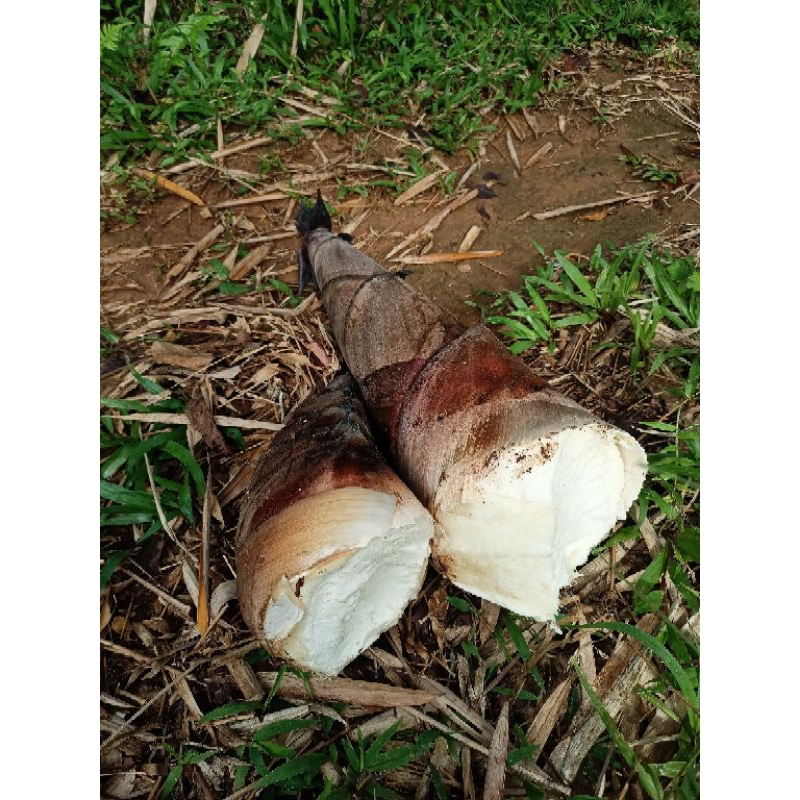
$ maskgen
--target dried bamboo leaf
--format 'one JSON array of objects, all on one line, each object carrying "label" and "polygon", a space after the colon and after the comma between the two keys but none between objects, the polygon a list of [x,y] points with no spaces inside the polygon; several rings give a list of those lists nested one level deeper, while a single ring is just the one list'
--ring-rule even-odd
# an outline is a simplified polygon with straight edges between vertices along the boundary
[{"label": "dried bamboo leaf", "polygon": [[212,593],[210,601],[210,605],[212,617],[218,616],[222,611],[226,605],[237,597],[236,584],[236,580],[229,580],[221,583],[216,586]]},{"label": "dried bamboo leaf", "polygon": [[443,711],[460,727],[472,736],[486,743],[490,742],[492,738],[492,730],[491,725],[451,691],[441,684],[428,676],[420,675],[417,680],[417,685],[422,689],[436,696],[435,705]]},{"label": "dried bamboo leaf", "polygon": [[135,168],[131,171],[148,180],[153,180],[157,185],[170,192],[199,206],[205,206],[205,202],[194,193],[170,180],[145,169]]},{"label": "dried bamboo leaf", "polygon": [[532,214],[533,218],[540,221],[568,214],[575,212],[604,206],[625,203],[653,196],[659,194],[659,190],[654,190],[631,195],[621,195],[617,197],[605,199],[583,204],[560,207],[549,211]]},{"label": "dried bamboo leaf", "polygon": [[195,720],[200,719],[203,715],[191,690],[185,677],[181,676],[175,679],[175,687],[178,694],[185,704],[190,715]]},{"label": "dried bamboo leaf", "polygon": [[539,132],[535,119],[531,113],[524,107],[520,110],[535,138],[538,138]]},{"label": "dried bamboo leaf", "polygon": [[222,209],[262,203],[278,200],[283,200],[289,197],[285,192],[273,192],[269,193],[224,201],[214,205],[214,209]]},{"label": "dried bamboo leaf", "polygon": [[[605,666],[598,675],[592,687],[612,718],[619,718],[631,692],[646,681],[651,669],[644,647],[635,640],[622,637]],[[602,720],[593,709],[579,712],[566,735],[559,741],[550,757],[550,763],[565,783],[571,783],[577,774],[583,761],[591,748],[606,729]],[[660,622],[654,613],[642,618],[638,627],[648,633],[652,633]]]},{"label": "dried bamboo leaf", "polygon": [[183,581],[187,591],[196,609],[197,608],[199,599],[199,582],[192,565],[187,556],[183,557],[181,565],[181,572]]},{"label": "dried bamboo leaf", "polygon": [[[223,427],[239,427],[244,429],[278,431],[283,429],[284,425],[277,423],[224,416],[225,415],[214,415],[213,420],[216,425]],[[186,414],[152,413],[132,413],[114,417],[126,421],[141,421],[153,423],[186,425],[191,423]]]},{"label": "dried bamboo leaf", "polygon": [[460,253],[468,252],[484,229],[474,224],[465,235],[458,249]]},{"label": "dried bamboo leaf", "polygon": [[411,715],[398,708],[392,708],[373,717],[350,730],[348,736],[355,741],[364,740],[370,736],[378,736],[399,722],[398,731],[419,727],[419,722]]},{"label": "dried bamboo leaf", "polygon": [[[511,771],[524,777],[552,794],[562,797],[566,797],[570,795],[569,787],[551,778],[541,769],[529,763],[525,764],[520,762],[511,767]],[[406,708],[407,712],[424,722],[430,727],[440,730],[455,740],[478,752],[488,756],[489,748],[457,732],[453,731],[435,719],[414,708]]]},{"label": "dried bamboo leaf", "polygon": [[474,800],[476,796],[475,788],[471,766],[471,750],[467,747],[461,748],[461,762],[462,784],[465,800]]},{"label": "dried bamboo leaf", "polygon": [[241,692],[243,696],[247,700],[261,699],[265,693],[264,689],[257,676],[252,666],[241,658],[237,658],[230,661],[226,662],[226,666]]},{"label": "dried bamboo leaf", "polygon": [[410,264],[426,264],[453,263],[463,261],[499,257],[505,254],[503,250],[487,250],[485,251],[457,252],[451,252],[429,253],[422,255],[415,256],[409,255],[402,256],[396,260],[401,263]]},{"label": "dried bamboo leaf", "polygon": [[570,675],[552,691],[536,714],[527,731],[526,738],[532,744],[537,744],[539,748],[534,757],[534,762],[538,759],[553,730],[566,711],[572,686],[574,682],[574,675]]},{"label": "dried bamboo leaf", "polygon": [[[210,581],[209,570],[210,548],[210,519],[211,473],[210,466],[207,471],[202,512],[201,537],[201,546],[198,561],[198,582],[199,586],[197,606],[197,623],[201,638],[208,631],[210,619],[209,608],[209,589]],[[224,443],[219,431],[214,424],[212,417],[211,422],[214,434]],[[203,402],[203,408],[207,410],[208,416],[212,416]]]},{"label": "dried bamboo leaf", "polygon": [[506,130],[506,144],[508,152],[512,162],[518,173],[522,171],[510,131]]},{"label": "dried bamboo leaf", "polygon": [[[204,251],[224,233],[225,229],[222,224],[216,226],[208,233],[196,244],[171,268],[167,274],[167,279],[174,278],[182,275],[191,264],[196,256]],[[164,295],[164,299],[168,298],[172,295],[169,292]]]},{"label": "dried bamboo leaf", "polygon": [[524,165],[523,170],[526,170],[550,152],[553,148],[552,143],[546,142],[537,149],[527,160]]},{"label": "dried bamboo leaf", "polygon": [[407,236],[387,254],[387,258],[390,258],[402,250],[406,248],[417,239],[421,237],[434,232],[441,224],[448,215],[476,197],[478,193],[477,189],[474,189],[453,201],[441,211],[433,217],[419,229],[413,232]]},{"label": "dried bamboo leaf", "polygon": [[518,141],[523,141],[526,137],[526,130],[517,119],[510,115],[505,115],[505,119],[509,127]]},{"label": "dried bamboo leaf", "polygon": [[250,61],[255,55],[261,43],[265,30],[264,22],[262,21],[255,25],[242,48],[242,51],[234,68],[236,75],[241,79]]},{"label": "dried bamboo leaf", "polygon": [[489,640],[493,633],[497,624],[501,610],[500,606],[482,597],[481,604],[479,627],[479,641],[482,644]]},{"label": "dried bamboo leaf", "polygon": [[143,21],[143,38],[146,44],[148,42],[157,5],[157,0],[144,0]]},{"label": "dried bamboo leaf", "polygon": [[456,191],[459,191],[466,183],[479,166],[480,161],[474,161],[467,169],[461,177],[456,187]]},{"label": "dried bamboo leaf", "polygon": [[394,201],[394,206],[399,206],[418,196],[434,185],[442,173],[439,171],[429,174],[413,184],[406,190],[397,197]]},{"label": "dried bamboo leaf", "polygon": [[[293,675],[284,674],[275,693],[279,696],[294,699],[309,699],[309,688],[313,699],[329,702],[341,702],[365,707],[386,708],[424,705],[434,701],[435,695],[426,691],[402,688],[380,683],[342,678],[326,678],[311,677],[305,682]],[[276,682],[279,673],[275,672],[258,673],[259,678],[266,687],[272,688]]]},{"label": "dried bamboo leaf", "polygon": [[269,241],[252,251],[237,264],[233,268],[230,273],[230,279],[233,281],[239,281],[246,277],[252,269],[260,264],[271,251],[273,246]]},{"label": "dried bamboo leaf", "polygon": [[236,145],[229,146],[223,150],[218,150],[210,154],[211,158],[216,160],[221,159],[227,156],[242,152],[272,142],[272,137],[268,136],[262,136],[247,140]]},{"label": "dried bamboo leaf", "polygon": [[195,371],[201,370],[208,366],[215,358],[212,354],[198,350],[194,348],[165,341],[156,341],[151,346],[149,352],[155,363],[164,365],[175,366]]},{"label": "dried bamboo leaf", "polygon": [[503,800],[503,792],[505,784],[506,770],[506,759],[508,748],[509,718],[509,704],[507,700],[502,707],[492,740],[490,748],[483,794],[483,800]]}]

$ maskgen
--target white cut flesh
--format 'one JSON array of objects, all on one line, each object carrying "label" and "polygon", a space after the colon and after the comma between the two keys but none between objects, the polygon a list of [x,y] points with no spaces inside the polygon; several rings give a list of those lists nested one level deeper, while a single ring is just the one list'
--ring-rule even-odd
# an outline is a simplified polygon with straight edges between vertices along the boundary
[{"label": "white cut flesh", "polygon": [[429,545],[433,532],[433,519],[416,500],[401,499],[382,492],[351,488],[330,493],[339,496],[338,512],[335,517],[326,513],[316,522],[326,530],[320,532],[320,538],[329,542],[339,540],[347,546],[338,552],[324,552],[317,568],[282,580],[273,592],[264,617],[264,629],[267,640],[279,641],[285,657],[313,671],[334,676],[397,621],[410,601],[417,595],[423,580],[430,552]]},{"label": "white cut flesh", "polygon": [[574,580],[576,567],[585,562],[592,548],[603,540],[618,519],[622,519],[641,489],[646,469],[646,453],[628,434],[601,424],[590,424],[541,437],[528,445],[505,448],[486,468],[451,475],[437,494],[435,515],[443,530],[435,543],[437,552],[445,557],[448,573],[456,585],[520,614],[544,621],[553,619],[558,611],[560,589]]}]

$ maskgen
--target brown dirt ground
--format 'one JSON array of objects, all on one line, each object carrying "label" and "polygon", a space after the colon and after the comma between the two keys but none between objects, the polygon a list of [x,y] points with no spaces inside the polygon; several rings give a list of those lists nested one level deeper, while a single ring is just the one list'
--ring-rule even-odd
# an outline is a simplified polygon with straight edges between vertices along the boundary
[{"label": "brown dirt ground", "polygon": [[[662,74],[637,60],[619,64],[618,59],[597,57],[585,72],[569,75],[573,88],[561,99],[549,98],[541,108],[527,112],[532,126],[519,114],[510,122],[524,138],[512,137],[520,165],[545,143],[553,145],[549,153],[520,174],[514,168],[506,146],[507,117],[496,120],[499,132],[482,147],[483,156],[465,188],[487,183],[481,176],[494,172],[501,178],[488,182],[495,198],[472,200],[449,215],[430,237],[419,240],[434,252],[456,250],[471,225],[483,228],[472,249],[505,251],[501,258],[470,263],[416,266],[408,281],[465,322],[474,322],[478,313],[463,304],[479,289],[494,291],[519,287],[520,277],[541,260],[532,243],[537,242],[549,253],[556,249],[586,255],[598,244],[634,242],[650,232],[667,241],[683,234],[691,240],[699,225],[699,191],[688,194],[699,180],[699,136],[678,114],[696,120],[698,78],[690,72],[661,69]],[[385,189],[371,188],[368,197],[337,202],[337,183],[364,186],[371,177],[387,177],[380,173],[347,169],[343,164],[382,164],[384,158],[405,162],[409,144],[392,131],[376,131],[342,138],[327,130],[315,136],[314,148],[305,140],[298,144],[274,143],[225,158],[219,169],[199,168],[175,177],[211,205],[237,197],[236,169],[257,175],[261,158],[279,156],[290,172],[269,175],[262,183],[329,173],[330,177],[296,184],[312,195],[318,187],[337,209],[341,226],[366,214],[355,231],[357,243],[381,263],[399,239],[426,223],[445,201],[433,189],[398,209]],[[129,227],[103,230],[100,249],[109,254],[121,248],[150,248],[124,270],[139,287],[104,286],[103,299],[155,299],[164,284],[162,272],[222,219],[239,228],[233,235],[240,240],[288,231],[295,207],[280,199],[204,218],[196,206],[159,190],[151,200],[138,207],[139,223]],[[657,201],[606,206],[607,214],[574,213],[542,221],[518,216],[665,187]],[[622,147],[669,167],[688,183],[675,189],[641,181],[619,159]],[[278,241],[268,260],[273,261],[272,273],[296,286],[293,238]],[[462,175],[471,162],[469,156],[439,156],[446,166]],[[597,122],[598,108],[606,109],[606,122]],[[408,251],[419,252],[419,243]]]},{"label": "brown dirt ground", "polygon": [[[473,248],[504,250],[503,257],[459,264],[416,266],[408,281],[467,323],[478,315],[463,303],[478,290],[513,289],[540,258],[531,242],[585,256],[599,243],[628,243],[652,232],[674,250],[695,252],[699,244],[698,77],[660,61],[646,63],[615,52],[579,61],[585,67],[561,74],[569,88],[523,116],[497,120],[499,131],[485,146],[468,188],[495,171],[494,199],[471,200],[445,218],[432,236],[415,242],[409,253],[452,251],[474,224],[483,229]],[[296,282],[294,202],[287,198],[208,213],[167,191],[135,192],[103,182],[103,207],[138,214],[136,225],[105,221],[101,235],[101,323],[123,337],[120,347],[101,364],[103,395],[147,399],[125,370],[125,355],[143,373],[168,385],[173,395],[188,397],[201,388],[217,413],[274,423],[339,368],[337,355],[314,299],[300,317],[280,317],[258,310],[282,302],[277,292],[220,299],[202,287],[199,268],[211,254],[223,260],[237,243],[253,250],[252,238],[279,235],[246,277]],[[102,767],[104,795],[117,797],[156,796],[170,767],[162,742],[223,748],[204,765],[185,769],[181,792],[186,797],[225,797],[232,791],[233,747],[247,742],[246,721],[198,725],[199,713],[252,695],[278,666],[270,658],[250,664],[243,658],[256,647],[233,604],[221,602],[219,619],[199,642],[189,574],[197,568],[200,530],[176,524],[181,551],[162,536],[153,538],[119,569],[101,598]],[[381,712],[366,700],[353,703],[354,678],[381,685],[432,689],[484,719],[487,730],[466,732],[488,747],[503,696],[487,691],[482,672],[493,659],[500,662],[499,685],[538,692],[528,668],[535,663],[548,690],[539,701],[512,705],[512,723],[534,731],[542,704],[573,674],[569,663],[576,653],[587,676],[600,672],[619,643],[611,635],[592,642],[578,630],[557,637],[546,625],[523,626],[534,657],[528,665],[503,655],[491,635],[481,639],[482,666],[472,673],[458,645],[469,635],[471,618],[445,602],[446,593],[464,596],[431,570],[423,591],[400,623],[347,669],[330,691],[351,705],[337,707],[353,728]],[[336,207],[340,226],[359,220],[355,243],[383,263],[394,246],[454,200],[432,189],[399,209],[384,189],[336,201],[336,179],[353,187],[383,174],[345,166],[351,163],[381,165],[386,157],[408,164],[402,132],[374,130],[342,139],[327,131],[295,144],[272,144],[169,175],[211,205],[268,190],[272,183],[290,178],[310,194],[319,186]],[[676,404],[655,376],[647,392],[635,394],[611,350],[595,359],[590,346],[616,333],[599,324],[563,340],[552,357],[537,361],[537,368],[563,391],[619,425],[668,416]],[[599,556],[563,594],[564,611],[574,622],[611,618],[636,624],[622,578],[643,568],[651,560],[641,540],[613,547],[613,557]],[[245,430],[245,454],[197,445],[204,466],[211,466],[220,518],[212,524],[211,588],[231,582],[236,504],[259,453],[270,443],[270,432]],[[593,220],[570,214],[543,221],[518,216],[655,188],[661,190],[657,201],[613,206]],[[686,180],[678,188],[646,185],[618,160],[621,145],[670,166]],[[473,774],[478,795],[486,761],[474,751],[471,765],[434,753],[452,796],[468,796]],[[385,783],[403,796],[428,796],[430,773],[424,763],[384,775]],[[652,732],[653,716],[633,694],[618,722],[629,741]],[[546,768],[555,743],[570,731],[568,701],[575,691],[559,699],[557,721],[536,762]],[[548,141],[553,149],[533,167],[516,174],[506,147],[507,126],[522,134],[513,140],[521,163]],[[224,224],[220,251],[209,251],[178,269],[179,260],[218,223]],[[240,195],[242,172],[258,173],[261,157],[279,155],[286,170],[257,178],[257,187]],[[617,797],[633,778],[623,770],[609,769],[606,792]],[[177,355],[159,356],[143,333],[190,348]],[[463,175],[471,159],[427,153]],[[105,547],[131,546],[124,532],[105,531]],[[517,776],[508,773],[506,796],[525,795]],[[491,631],[497,610],[484,606],[479,617]],[[572,791],[596,791],[578,777]],[[318,703],[315,713],[340,714]],[[622,668],[634,656],[620,652]],[[311,740],[290,743],[302,751]]]}]

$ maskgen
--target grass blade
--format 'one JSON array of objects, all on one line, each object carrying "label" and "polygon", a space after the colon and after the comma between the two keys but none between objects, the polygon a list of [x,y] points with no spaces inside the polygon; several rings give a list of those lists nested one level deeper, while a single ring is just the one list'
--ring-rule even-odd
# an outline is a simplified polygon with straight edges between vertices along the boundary
[{"label": "grass blade", "polygon": [[675,680],[689,706],[699,715],[699,702],[696,692],[688,675],[675,658],[656,638],[634,626],[625,623],[615,622],[603,622],[570,626],[578,628],[609,630],[627,634],[638,641],[654,653],[665,665]]},{"label": "grass blade", "polygon": [[653,800],[662,800],[664,793],[657,776],[648,766],[642,764],[636,757],[633,750],[625,740],[608,712],[577,665],[575,663],[575,669],[584,691],[587,695],[627,764],[636,771],[643,788]]}]

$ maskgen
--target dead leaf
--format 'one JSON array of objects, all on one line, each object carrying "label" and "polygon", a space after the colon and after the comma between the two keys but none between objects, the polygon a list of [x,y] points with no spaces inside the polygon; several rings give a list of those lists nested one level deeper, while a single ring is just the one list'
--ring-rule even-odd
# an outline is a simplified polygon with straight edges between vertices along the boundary
[{"label": "dead leaf", "polygon": [[523,168],[523,169],[527,169],[550,152],[553,148],[552,143],[546,142],[537,149],[527,160]]},{"label": "dead leaf", "polygon": [[150,353],[155,363],[160,364],[180,367],[194,371],[202,370],[213,361],[213,355],[208,353],[196,350],[187,346],[175,344],[163,341],[155,341],[150,348]]},{"label": "dead leaf", "polygon": [[514,135],[518,141],[523,141],[526,137],[526,130],[515,118],[509,115],[505,115],[505,119],[510,129],[513,131]]},{"label": "dead leaf", "polygon": [[254,386],[269,382],[279,374],[280,370],[278,366],[272,363],[268,363],[255,372],[249,382]]},{"label": "dead leaf", "polygon": [[531,130],[533,132],[534,138],[537,138],[539,134],[538,125],[537,127],[536,121],[532,114],[525,108],[521,109],[522,114]]},{"label": "dead leaf", "polygon": [[581,216],[580,219],[591,221],[601,221],[606,218],[610,210],[608,207],[606,207],[594,212],[589,213]]},{"label": "dead leaf", "polygon": [[198,384],[191,399],[186,406],[186,414],[191,426],[200,433],[206,445],[213,448],[219,448],[224,451],[228,451],[228,446],[221,434],[214,420],[212,412],[202,397],[202,393]]},{"label": "dead leaf", "polygon": [[107,592],[103,598],[101,605],[100,618],[100,631],[102,632],[111,619],[112,615]]},{"label": "dead leaf", "polygon": [[177,693],[184,702],[191,718],[195,720],[200,719],[203,715],[186,679],[182,676],[175,679],[175,686]]},{"label": "dead leaf", "polygon": [[260,264],[273,248],[273,244],[268,242],[264,244],[252,251],[239,262],[230,272],[230,280],[234,281],[238,281],[246,277],[251,270]]},{"label": "dead leaf", "polygon": [[465,235],[458,249],[458,252],[467,252],[475,242],[483,229],[479,226],[473,225]]},{"label": "dead leaf", "polygon": [[[209,591],[210,578],[209,573],[210,547],[210,500],[212,480],[210,466],[207,472],[202,512],[201,545],[198,562],[198,590],[197,613],[197,623],[201,638],[207,632],[210,624]],[[220,436],[218,429],[214,426],[217,436]],[[210,423],[214,424],[212,418]]]},{"label": "dead leaf", "polygon": [[[210,246],[225,231],[225,227],[221,224],[216,226],[196,244],[171,268],[167,274],[168,279],[179,277],[187,270],[196,256]],[[169,299],[171,292],[167,291],[162,299]],[[185,309],[185,312],[196,312],[200,309]]]},{"label": "dead leaf", "polygon": [[469,747],[462,747],[461,752],[462,784],[465,800],[474,800],[476,795],[471,766],[471,751]]},{"label": "dead leaf", "polygon": [[199,206],[205,206],[204,201],[191,191],[182,187],[169,179],[163,177],[144,169],[134,168],[132,171],[136,174],[148,180],[152,180],[160,187],[170,192]]},{"label": "dead leaf", "polygon": [[132,769],[123,774],[113,776],[106,787],[105,791],[108,795],[116,800],[124,800],[140,795],[135,789],[137,780],[137,774],[135,769]]},{"label": "dead leaf", "polygon": [[403,256],[396,260],[401,263],[412,264],[425,264],[452,263],[462,261],[500,257],[504,254],[504,250],[488,250],[484,251],[454,252],[430,253],[418,256]]},{"label": "dead leaf", "polygon": [[[328,679],[315,677],[309,677],[306,682],[293,675],[283,673],[276,694],[281,697],[293,699],[305,699],[309,697],[309,688],[315,700],[341,702],[367,707],[385,708],[400,707],[412,707],[432,702],[436,697],[430,692],[393,686],[381,683],[337,677]],[[264,686],[273,687],[279,676],[278,672],[257,673]]]},{"label": "dead leaf", "polygon": [[226,604],[237,597],[236,580],[229,580],[219,584],[212,592],[210,600],[210,606],[212,617],[218,616]]},{"label": "dead leaf", "polygon": [[497,624],[501,610],[500,606],[482,598],[479,625],[479,638],[481,643],[485,643],[492,635]]},{"label": "dead leaf", "polygon": [[408,235],[387,254],[386,258],[390,259],[397,253],[405,249],[413,242],[417,239],[432,233],[439,227],[448,215],[472,200],[477,196],[477,190],[472,190],[459,197],[454,200],[437,214],[433,216],[430,220],[417,230]]},{"label": "dead leaf", "polygon": [[143,38],[146,44],[148,42],[155,13],[157,4],[157,0],[144,0],[143,21]]},{"label": "dead leaf", "polygon": [[[226,666],[245,699],[248,700],[260,699],[264,696],[265,692],[252,666],[241,658],[237,658],[226,663]],[[263,723],[258,720],[258,726],[261,727]]]},{"label": "dead leaf", "polygon": [[520,162],[519,161],[510,131],[508,129],[506,132],[506,143],[508,152],[512,162],[514,165],[518,173],[521,172]]},{"label": "dead leaf", "polygon": [[483,800],[503,800],[506,771],[506,759],[508,747],[509,718],[509,704],[507,700],[502,707],[492,740],[490,748],[483,795]]},{"label": "dead leaf", "polygon": [[537,760],[554,728],[566,711],[569,698],[574,679],[574,675],[570,675],[552,691],[536,714],[527,731],[526,738],[531,744],[536,743],[539,747],[534,757],[534,761]]},{"label": "dead leaf", "polygon": [[535,219],[540,221],[567,214],[599,207],[613,205],[635,201],[647,201],[652,197],[658,193],[658,190],[653,190],[632,195],[621,195],[614,197],[583,204],[566,206],[544,212],[531,214]]},{"label": "dead leaf", "polygon": [[291,368],[310,367],[313,366],[307,356],[297,353],[282,353],[277,356],[278,360],[286,366]]},{"label": "dead leaf", "polygon": [[240,80],[250,61],[255,55],[259,47],[265,31],[265,27],[263,23],[259,22],[253,28],[248,38],[243,46],[240,56],[235,66],[235,71]]},{"label": "dead leaf", "polygon": [[313,341],[307,341],[306,345],[310,352],[313,353],[320,362],[324,368],[330,369],[333,363],[329,354],[317,343]]},{"label": "dead leaf", "polygon": [[398,206],[412,199],[427,190],[435,184],[441,173],[439,171],[427,175],[412,185],[395,199],[394,205]]}]

